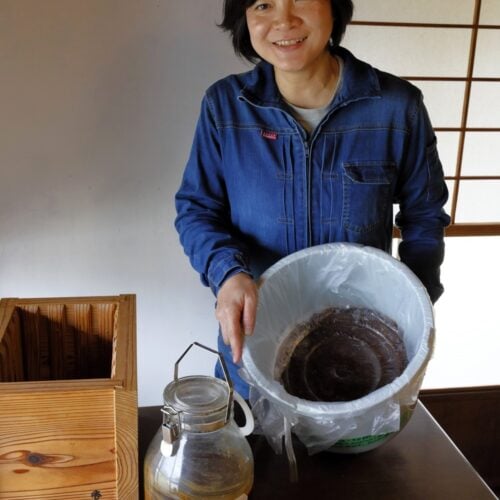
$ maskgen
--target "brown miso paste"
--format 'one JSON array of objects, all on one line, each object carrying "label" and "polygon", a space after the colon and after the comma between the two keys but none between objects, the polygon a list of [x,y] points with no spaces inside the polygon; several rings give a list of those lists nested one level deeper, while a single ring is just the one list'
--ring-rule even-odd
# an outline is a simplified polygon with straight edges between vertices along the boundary
[{"label": "brown miso paste", "polygon": [[288,393],[306,400],[330,402],[350,401],[362,397],[391,382],[401,374],[407,365],[407,354],[396,323],[378,312],[365,308],[336,308],[332,307],[315,314],[307,321],[295,326],[281,347],[278,356],[275,373],[276,379],[281,381]]}]

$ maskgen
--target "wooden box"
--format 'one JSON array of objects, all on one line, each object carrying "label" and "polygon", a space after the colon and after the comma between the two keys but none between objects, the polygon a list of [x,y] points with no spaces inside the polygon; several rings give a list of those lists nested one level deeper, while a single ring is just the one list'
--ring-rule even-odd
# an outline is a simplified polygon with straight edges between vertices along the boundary
[{"label": "wooden box", "polygon": [[135,325],[135,295],[122,295],[109,297],[30,299],[0,299],[0,499],[65,500],[79,499],[125,500],[138,498],[137,401]]}]

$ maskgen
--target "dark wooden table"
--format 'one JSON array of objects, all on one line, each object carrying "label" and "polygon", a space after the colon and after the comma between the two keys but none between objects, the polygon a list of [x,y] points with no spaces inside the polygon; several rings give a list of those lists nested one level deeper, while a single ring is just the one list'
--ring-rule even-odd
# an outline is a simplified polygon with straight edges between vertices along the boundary
[{"label": "dark wooden table", "polygon": [[[254,486],[250,495],[251,500],[264,499],[277,500],[282,499],[389,500],[489,500],[497,498],[422,404],[419,402],[409,423],[396,437],[374,450],[359,455],[341,455],[324,452],[309,457],[300,442],[294,443],[298,463],[299,483],[290,483],[286,456],[275,455],[263,436],[250,436],[249,441],[253,451],[255,463],[255,475]],[[141,469],[146,448],[161,423],[160,407],[141,407],[139,411],[139,453]]]}]

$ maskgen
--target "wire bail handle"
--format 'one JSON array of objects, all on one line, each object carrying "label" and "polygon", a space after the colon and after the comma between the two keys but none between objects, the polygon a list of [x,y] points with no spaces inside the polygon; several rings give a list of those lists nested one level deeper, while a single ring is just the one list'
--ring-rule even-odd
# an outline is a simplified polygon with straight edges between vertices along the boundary
[{"label": "wire bail handle", "polygon": [[[161,451],[164,456],[173,456],[176,452],[176,445],[180,434],[181,424],[181,415],[182,411],[178,411],[170,405],[165,404],[161,410],[163,415],[162,430],[163,439],[161,445]],[[231,414],[231,405],[233,398],[233,385],[228,373],[227,367],[223,358],[219,352],[197,342],[193,342],[183,353],[176,362],[174,368],[174,382],[178,382],[178,370],[179,364],[193,346],[197,346],[217,355],[221,364],[228,388],[228,394],[227,407],[224,424],[229,421]]]},{"label": "wire bail handle", "polygon": [[224,375],[228,388],[228,395],[227,408],[225,420],[225,424],[229,421],[231,414],[231,405],[233,398],[233,385],[227,369],[227,367],[221,353],[200,343],[195,341],[191,344],[188,347],[184,352],[178,359],[175,364],[174,369],[174,381],[178,381],[178,367],[180,363],[193,346],[196,346],[206,350],[218,356]]}]

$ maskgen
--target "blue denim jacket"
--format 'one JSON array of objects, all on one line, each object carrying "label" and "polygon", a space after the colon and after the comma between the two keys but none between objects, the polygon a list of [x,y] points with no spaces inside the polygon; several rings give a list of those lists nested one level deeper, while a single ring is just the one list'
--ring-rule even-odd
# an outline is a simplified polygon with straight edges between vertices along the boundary
[{"label": "blue denim jacket", "polygon": [[276,85],[272,66],[263,61],[247,73],[229,76],[217,82],[208,89],[204,98],[191,152],[176,199],[177,217],[175,222],[184,250],[203,281],[216,294],[226,278],[237,272],[247,272],[256,278],[281,257],[310,246],[337,241],[362,243],[390,252],[394,219],[393,203],[400,206],[395,220],[403,235],[399,250],[400,258],[420,277],[434,302],[442,292],[439,269],[444,253],[443,233],[450,218],[442,211],[448,195],[436,146],[436,140],[419,90],[408,82],[378,70],[357,59],[347,50],[338,47],[337,52],[344,62],[343,79],[325,117],[310,136],[292,116]]}]

